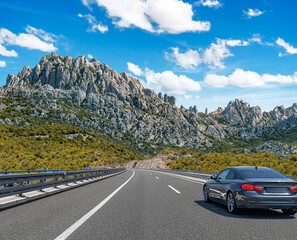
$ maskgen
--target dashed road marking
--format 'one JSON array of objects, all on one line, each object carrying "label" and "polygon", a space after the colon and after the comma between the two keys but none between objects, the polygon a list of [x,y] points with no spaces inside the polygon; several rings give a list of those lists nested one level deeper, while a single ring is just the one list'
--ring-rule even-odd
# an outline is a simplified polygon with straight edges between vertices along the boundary
[{"label": "dashed road marking", "polygon": [[182,192],[180,192],[174,188],[170,185],[167,186],[176,192],[176,193],[180,194]]}]

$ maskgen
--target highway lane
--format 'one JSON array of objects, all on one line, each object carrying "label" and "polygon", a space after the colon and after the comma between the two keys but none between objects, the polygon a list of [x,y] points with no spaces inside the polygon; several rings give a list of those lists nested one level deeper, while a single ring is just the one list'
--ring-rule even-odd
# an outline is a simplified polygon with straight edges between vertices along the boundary
[{"label": "highway lane", "polygon": [[113,191],[129,178],[131,175],[131,171],[125,171],[127,172],[99,181],[77,188],[41,199],[1,211],[0,212],[0,239],[3,240],[10,239],[35,240],[46,240],[55,238],[87,212],[108,196]]},{"label": "highway lane", "polygon": [[[230,215],[223,206],[216,204],[203,202],[202,184],[164,173],[144,170],[135,170],[135,174],[127,184],[121,189],[101,208],[97,211],[70,235],[67,239],[207,239],[296,239],[297,220],[293,217],[283,215],[280,211],[266,210],[245,210],[239,215]],[[129,170],[123,174],[92,184],[0,212],[0,239],[54,239],[61,234],[102,201],[132,176],[133,172]]]}]

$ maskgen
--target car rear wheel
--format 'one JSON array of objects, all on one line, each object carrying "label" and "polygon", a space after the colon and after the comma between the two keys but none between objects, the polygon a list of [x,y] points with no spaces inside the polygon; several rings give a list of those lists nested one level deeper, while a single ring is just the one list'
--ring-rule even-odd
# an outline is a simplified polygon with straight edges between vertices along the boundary
[{"label": "car rear wheel", "polygon": [[205,185],[203,189],[204,201],[206,202],[210,202],[209,193],[208,189]]},{"label": "car rear wheel", "polygon": [[283,214],[288,215],[294,215],[297,211],[297,210],[293,209],[282,209]]},{"label": "car rear wheel", "polygon": [[235,200],[235,198],[232,192],[229,192],[227,195],[227,208],[229,212],[229,213],[234,214],[238,211]]}]

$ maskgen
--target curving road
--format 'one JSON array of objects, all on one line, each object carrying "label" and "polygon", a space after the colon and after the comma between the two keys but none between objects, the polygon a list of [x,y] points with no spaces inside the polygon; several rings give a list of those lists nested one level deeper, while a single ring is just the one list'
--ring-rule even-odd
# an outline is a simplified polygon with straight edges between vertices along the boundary
[{"label": "curving road", "polygon": [[201,182],[175,175],[145,170],[129,170],[122,174],[78,188],[19,206],[1,211],[0,216],[0,240],[13,239],[39,239],[118,239],[133,239],[137,240],[148,239],[228,239],[296,239],[297,221],[295,217],[283,215],[280,211],[270,210],[245,210],[239,215],[230,215],[223,206],[216,204],[203,202],[202,186]]}]

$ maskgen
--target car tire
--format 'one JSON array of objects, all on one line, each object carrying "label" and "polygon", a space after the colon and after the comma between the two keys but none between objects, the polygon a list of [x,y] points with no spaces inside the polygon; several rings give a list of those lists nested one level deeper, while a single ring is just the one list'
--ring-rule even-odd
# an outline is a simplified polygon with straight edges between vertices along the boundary
[{"label": "car tire", "polygon": [[204,201],[206,202],[210,202],[209,193],[209,191],[207,187],[205,185],[203,189]]},{"label": "car tire", "polygon": [[282,209],[283,214],[288,215],[293,215],[297,213],[297,210],[289,209]]},{"label": "car tire", "polygon": [[227,208],[229,213],[234,214],[238,212],[238,207],[237,209],[235,198],[233,193],[232,192],[228,192],[227,195],[226,202]]}]

